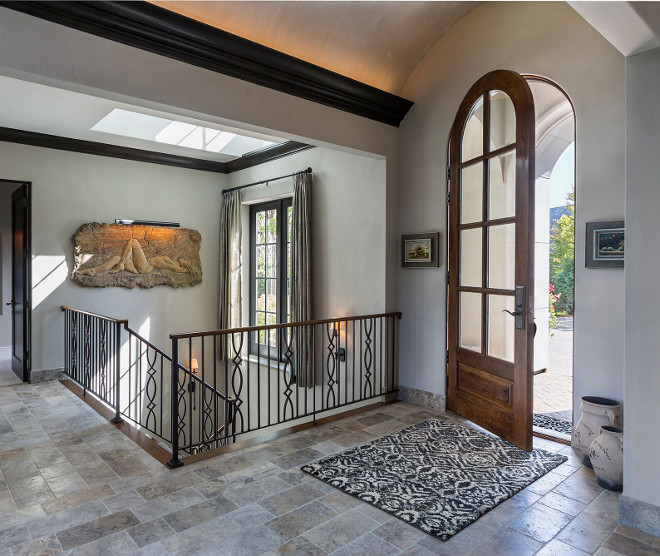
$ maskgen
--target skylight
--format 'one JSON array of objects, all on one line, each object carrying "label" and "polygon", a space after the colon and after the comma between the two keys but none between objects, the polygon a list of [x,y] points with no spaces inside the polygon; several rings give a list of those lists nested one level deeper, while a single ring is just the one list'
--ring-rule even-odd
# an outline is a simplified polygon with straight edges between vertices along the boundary
[{"label": "skylight", "polygon": [[249,152],[256,151],[275,144],[277,142],[241,135],[228,131],[210,128],[192,124],[115,108],[90,129],[96,131],[150,141],[239,157]]}]

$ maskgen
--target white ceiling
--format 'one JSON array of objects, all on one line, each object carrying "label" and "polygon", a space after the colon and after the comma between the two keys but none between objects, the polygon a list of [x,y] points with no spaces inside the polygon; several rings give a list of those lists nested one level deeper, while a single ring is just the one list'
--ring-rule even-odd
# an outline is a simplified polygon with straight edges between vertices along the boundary
[{"label": "white ceiling", "polygon": [[284,142],[286,139],[256,133],[205,121],[141,107],[22,80],[0,76],[0,126],[41,133],[171,154],[221,162],[227,162],[238,157],[228,155],[122,136],[98,131],[92,131],[91,128],[116,108],[212,128],[275,142]]},{"label": "white ceiling", "polygon": [[583,1],[569,1],[570,5],[591,25],[625,56],[630,55],[654,48],[660,47],[660,3],[656,2]]},{"label": "white ceiling", "polygon": [[434,43],[457,22],[481,2],[465,1],[455,2],[414,1],[162,1],[152,3],[213,26],[394,94],[399,94],[408,77]]}]

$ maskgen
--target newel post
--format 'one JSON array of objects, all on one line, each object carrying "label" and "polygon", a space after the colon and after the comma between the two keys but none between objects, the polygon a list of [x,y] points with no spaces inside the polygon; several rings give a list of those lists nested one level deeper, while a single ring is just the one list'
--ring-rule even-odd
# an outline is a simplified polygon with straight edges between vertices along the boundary
[{"label": "newel post", "polygon": [[172,343],[171,394],[171,412],[170,410],[171,422],[172,454],[172,459],[166,463],[171,468],[181,467],[184,463],[178,458],[179,446],[178,423],[179,418],[178,395],[179,382],[178,378],[179,372],[178,339],[172,337]]}]

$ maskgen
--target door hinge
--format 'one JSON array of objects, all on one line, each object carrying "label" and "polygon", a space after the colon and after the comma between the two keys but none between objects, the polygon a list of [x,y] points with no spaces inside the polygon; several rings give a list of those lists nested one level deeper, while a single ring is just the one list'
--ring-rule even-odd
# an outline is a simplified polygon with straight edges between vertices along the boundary
[{"label": "door hinge", "polygon": [[446,354],[446,362],[448,365],[449,361],[449,352],[447,349]]},{"label": "door hinge", "polygon": [[450,181],[451,173],[451,171],[450,166],[447,166],[446,171],[446,178],[448,182]]},{"label": "door hinge", "polygon": [[450,193],[448,190],[447,195],[447,205],[450,205]]},{"label": "door hinge", "polygon": [[450,281],[450,274],[448,270],[446,273],[446,284],[449,285]]}]

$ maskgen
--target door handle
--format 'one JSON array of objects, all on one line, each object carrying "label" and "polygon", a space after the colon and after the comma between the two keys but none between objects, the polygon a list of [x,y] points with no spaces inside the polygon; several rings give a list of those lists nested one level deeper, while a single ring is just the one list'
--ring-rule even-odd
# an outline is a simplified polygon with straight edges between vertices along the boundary
[{"label": "door handle", "polygon": [[511,311],[504,309],[501,311],[507,313],[510,315],[516,317],[521,315],[522,313],[518,311],[511,312]]},{"label": "door handle", "polygon": [[6,303],[6,306],[13,306],[14,304],[13,300],[11,301]]},{"label": "door handle", "polygon": [[515,311],[511,311],[503,308],[502,312],[508,313],[510,315],[515,317],[515,328],[523,330],[525,329],[525,286],[517,286],[515,290]]}]

